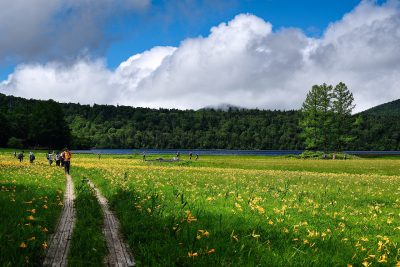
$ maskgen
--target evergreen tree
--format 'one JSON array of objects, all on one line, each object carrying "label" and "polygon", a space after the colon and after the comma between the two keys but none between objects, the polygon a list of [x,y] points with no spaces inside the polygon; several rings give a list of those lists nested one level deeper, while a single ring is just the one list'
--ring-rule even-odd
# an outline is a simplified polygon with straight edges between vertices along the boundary
[{"label": "evergreen tree", "polygon": [[322,85],[314,85],[308,94],[302,106],[301,113],[302,111],[302,118],[300,124],[303,131],[302,137],[305,139],[306,149],[322,149],[327,152],[330,142],[330,133],[332,122],[331,100],[332,90],[332,86],[324,84]]},{"label": "evergreen tree", "polygon": [[334,115],[332,136],[333,138],[333,145],[335,149],[342,150],[346,147],[347,144],[354,140],[354,138],[351,134],[352,126],[352,111],[355,106],[353,103],[354,99],[352,94],[344,83],[340,82],[341,83],[337,84],[333,90],[332,99],[332,107]]}]

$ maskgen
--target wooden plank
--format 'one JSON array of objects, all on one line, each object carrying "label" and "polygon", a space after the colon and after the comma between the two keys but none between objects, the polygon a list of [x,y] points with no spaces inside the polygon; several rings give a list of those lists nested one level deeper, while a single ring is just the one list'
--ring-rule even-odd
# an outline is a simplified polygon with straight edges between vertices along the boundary
[{"label": "wooden plank", "polygon": [[104,216],[104,221],[103,232],[105,236],[108,248],[107,265],[110,266],[126,267],[135,266],[134,258],[130,251],[129,247],[123,240],[120,230],[120,225],[118,220],[114,214],[109,208],[108,202],[106,198],[102,196],[100,192],[90,180],[89,182],[90,186],[95,190],[97,197],[102,209]]},{"label": "wooden plank", "polygon": [[49,248],[46,255],[45,259],[43,263],[44,266],[67,266],[67,259],[70,243],[71,238],[75,222],[76,215],[74,207],[74,201],[75,197],[74,190],[74,185],[71,176],[67,175],[67,181],[66,190],[64,196],[63,207],[62,211],[55,233],[53,234],[49,243]]}]

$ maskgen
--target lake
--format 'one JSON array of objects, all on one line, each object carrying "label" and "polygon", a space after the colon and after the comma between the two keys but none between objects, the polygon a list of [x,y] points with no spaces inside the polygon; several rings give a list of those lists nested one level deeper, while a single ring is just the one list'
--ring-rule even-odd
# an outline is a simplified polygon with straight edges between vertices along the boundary
[{"label": "lake", "polygon": [[[118,155],[139,154],[143,154],[144,151],[147,155],[156,154],[168,154],[175,155],[179,151],[181,155],[190,154],[188,153],[192,152],[194,156],[196,153],[200,155],[250,155],[269,156],[292,155],[297,155],[301,154],[304,150],[240,150],[218,149],[154,149],[93,149],[89,150],[73,150],[73,153],[84,154],[111,154]],[[400,151],[344,151],[348,154],[359,155],[400,155]]]}]

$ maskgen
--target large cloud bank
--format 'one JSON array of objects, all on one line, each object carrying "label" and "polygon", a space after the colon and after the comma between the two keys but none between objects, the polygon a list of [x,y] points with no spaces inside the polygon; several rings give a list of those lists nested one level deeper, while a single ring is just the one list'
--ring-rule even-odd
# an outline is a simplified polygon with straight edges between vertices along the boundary
[{"label": "large cloud bank", "polygon": [[85,51],[103,49],[105,39],[111,38],[104,29],[108,20],[115,19],[120,15],[143,11],[150,5],[150,0],[49,0],[0,0],[0,63],[27,60],[67,59]]},{"label": "large cloud bank", "polygon": [[81,58],[71,65],[58,62],[19,65],[13,74],[0,84],[0,92],[31,98],[52,99],[67,102],[121,104],[135,106],[179,108],[197,108],[225,103],[251,108],[284,109],[296,109],[300,107],[307,92],[313,84],[345,82],[354,93],[358,111],[400,97],[400,2],[396,0],[380,5],[370,1],[363,1],[351,12],[345,15],[341,20],[329,25],[321,38],[309,38],[300,30],[295,28],[273,31],[270,23],[250,14],[240,14],[228,23],[224,23],[212,28],[208,36],[184,40],[178,47],[156,47],[128,59],[113,71],[107,69],[104,61]]}]

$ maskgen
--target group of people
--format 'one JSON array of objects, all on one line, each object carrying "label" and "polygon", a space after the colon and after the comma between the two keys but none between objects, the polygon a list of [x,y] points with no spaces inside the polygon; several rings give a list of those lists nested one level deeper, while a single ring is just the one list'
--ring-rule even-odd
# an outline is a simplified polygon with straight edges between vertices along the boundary
[{"label": "group of people", "polygon": [[[52,165],[53,161],[54,159],[56,163],[56,166],[63,167],[65,171],[65,175],[70,173],[70,163],[72,155],[72,153],[66,148],[61,152],[56,152],[58,153],[50,152],[46,153],[46,158],[48,161],[50,166]],[[21,163],[23,161],[24,157],[24,151],[19,152],[21,153],[14,152],[14,157],[18,159]],[[30,152],[29,153],[29,159],[30,163],[34,163],[35,157],[34,153],[32,151]]]},{"label": "group of people", "polygon": [[[178,150],[176,153],[176,157],[173,159],[179,160],[180,158],[180,153]],[[142,154],[143,156],[143,161],[146,161],[146,153],[144,150]],[[193,154],[191,151],[189,154],[189,159],[191,160],[193,156]],[[199,158],[199,156],[197,152],[195,155],[195,159],[198,160]],[[100,156],[99,154],[99,158],[100,160]]]}]

